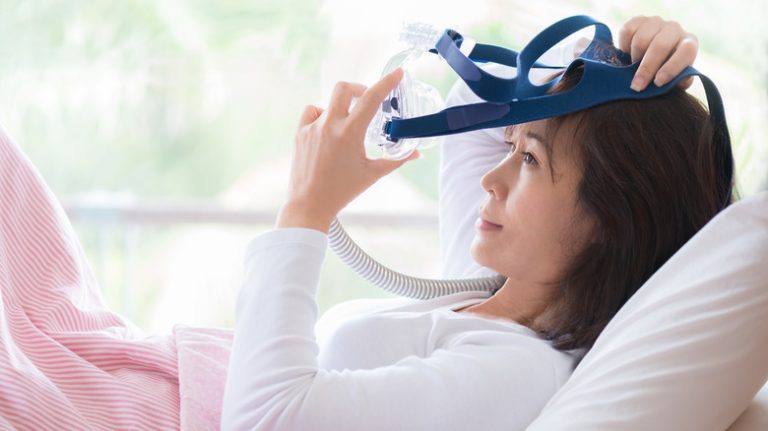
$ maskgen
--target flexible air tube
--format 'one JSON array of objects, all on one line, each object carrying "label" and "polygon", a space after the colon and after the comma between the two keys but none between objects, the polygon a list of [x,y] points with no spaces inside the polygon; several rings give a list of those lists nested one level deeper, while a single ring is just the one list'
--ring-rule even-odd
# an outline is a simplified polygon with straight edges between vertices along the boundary
[{"label": "flexible air tube", "polygon": [[493,293],[500,288],[506,278],[502,275],[471,279],[428,279],[409,276],[389,269],[369,256],[350,238],[337,219],[334,219],[330,226],[329,233],[329,247],[338,255],[340,259],[357,273],[370,282],[387,291],[398,295],[416,299],[427,299],[465,291],[485,291]]}]

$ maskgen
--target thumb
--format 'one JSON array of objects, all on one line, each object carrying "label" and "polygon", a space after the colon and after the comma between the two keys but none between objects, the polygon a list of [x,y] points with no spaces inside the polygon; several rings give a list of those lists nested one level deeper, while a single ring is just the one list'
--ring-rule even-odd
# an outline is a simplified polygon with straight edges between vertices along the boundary
[{"label": "thumb", "polygon": [[409,161],[421,158],[421,153],[417,150],[415,150],[407,157],[403,159],[397,160],[377,159],[372,161],[373,169],[376,173],[378,178],[380,178],[387,175]]}]

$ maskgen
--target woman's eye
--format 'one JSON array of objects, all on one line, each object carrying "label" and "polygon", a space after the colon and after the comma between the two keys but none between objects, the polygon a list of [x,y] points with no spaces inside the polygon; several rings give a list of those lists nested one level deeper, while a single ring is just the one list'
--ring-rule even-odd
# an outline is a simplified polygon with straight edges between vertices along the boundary
[{"label": "woman's eye", "polygon": [[[529,152],[522,153],[524,163],[531,165],[537,164],[537,161],[533,154]],[[505,141],[505,143],[509,148],[509,152],[508,157],[512,155],[516,150],[516,143],[509,141]]]},{"label": "woman's eye", "polygon": [[526,152],[524,153],[523,154],[523,161],[528,164],[536,164],[537,162],[536,160],[531,153],[527,152]]}]

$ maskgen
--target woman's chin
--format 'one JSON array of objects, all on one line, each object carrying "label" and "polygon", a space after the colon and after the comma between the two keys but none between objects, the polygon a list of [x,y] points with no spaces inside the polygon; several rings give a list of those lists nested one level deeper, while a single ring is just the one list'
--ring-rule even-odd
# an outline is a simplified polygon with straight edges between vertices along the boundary
[{"label": "woman's chin", "polygon": [[491,266],[493,265],[489,258],[489,251],[483,246],[482,242],[478,240],[477,235],[470,246],[470,254],[473,260],[478,264],[485,267],[495,270],[497,270]]}]

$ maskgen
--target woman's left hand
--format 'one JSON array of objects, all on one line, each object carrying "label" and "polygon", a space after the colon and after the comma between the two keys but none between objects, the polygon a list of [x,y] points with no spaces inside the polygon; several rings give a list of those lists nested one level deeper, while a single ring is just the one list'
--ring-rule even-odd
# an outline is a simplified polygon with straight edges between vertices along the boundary
[{"label": "woman's left hand", "polygon": [[[306,107],[301,117],[295,140],[287,200],[279,212],[276,227],[305,227],[327,232],[333,219],[347,204],[377,181],[409,160],[419,158],[418,150],[404,160],[368,159],[365,153],[364,140],[367,127],[383,100],[402,78],[403,72],[399,67],[368,89],[360,84],[341,82],[336,84],[327,111],[312,105]],[[348,110],[354,96],[358,99],[352,110]]]},{"label": "woman's left hand", "polygon": [[[695,35],[686,31],[677,21],[665,20],[657,16],[650,17],[642,16],[636,16],[627,21],[620,30],[619,37],[619,46],[622,51],[630,53],[632,62],[641,61],[631,86],[636,91],[643,91],[652,80],[656,86],[663,86],[694,62],[698,51],[698,40]],[[694,78],[688,77],[677,83],[681,88],[688,88],[692,83]]]}]

